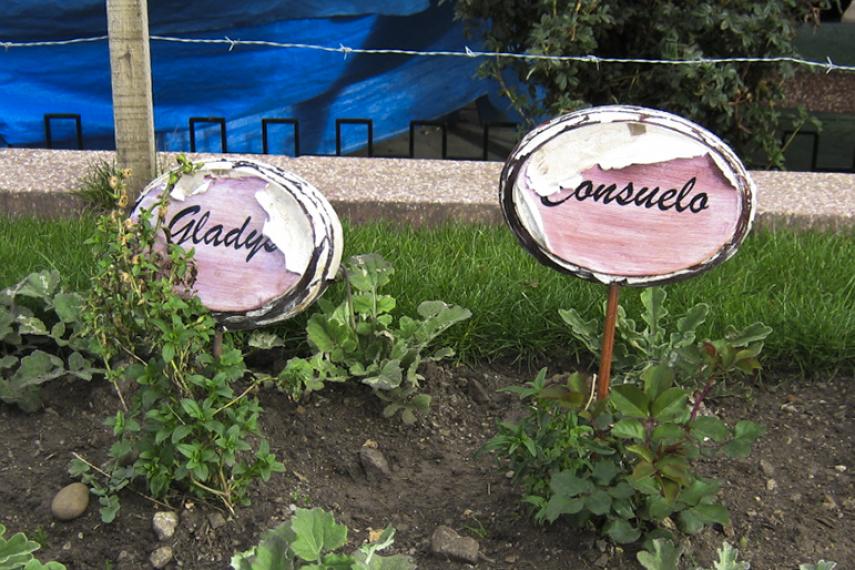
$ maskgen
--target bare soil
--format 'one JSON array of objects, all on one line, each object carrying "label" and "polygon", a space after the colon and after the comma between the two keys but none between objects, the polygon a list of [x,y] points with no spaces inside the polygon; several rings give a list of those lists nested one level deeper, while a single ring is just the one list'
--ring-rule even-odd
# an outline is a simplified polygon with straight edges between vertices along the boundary
[{"label": "bare soil", "polygon": [[[483,558],[475,567],[483,569],[538,569],[639,568],[633,549],[615,549],[595,537],[558,524],[548,527],[535,526],[504,470],[491,456],[474,454],[494,433],[496,422],[519,413],[517,401],[495,389],[528,381],[534,374],[507,367],[428,367],[426,386],[434,398],[430,416],[412,428],[381,417],[381,404],[360,385],[333,385],[299,405],[274,391],[262,391],[263,430],[288,470],[253,488],[252,503],[232,516],[193,498],[177,496],[170,501],[182,519],[176,535],[167,542],[176,554],[169,568],[227,569],[232,553],[255,544],[262,532],[288,518],[294,507],[324,506],[350,527],[350,546],[362,544],[370,531],[392,524],[399,530],[393,551],[412,554],[421,569],[454,569],[468,566],[431,555],[429,538],[437,525],[447,525],[479,541]],[[711,404],[729,423],[745,417],[763,423],[768,431],[747,460],[710,460],[699,466],[704,474],[723,481],[723,499],[731,512],[733,527],[707,530],[687,541],[691,563],[709,565],[724,539],[738,545],[754,570],[786,570],[821,558],[839,562],[838,570],[855,567],[855,401],[855,382],[849,377],[823,381],[768,381],[716,399]],[[151,527],[152,515],[161,508],[132,493],[122,495],[122,510],[114,524],[102,525],[95,499],[82,517],[66,523],[53,520],[49,502],[60,488],[72,481],[66,470],[73,451],[96,463],[104,461],[112,436],[102,422],[118,405],[111,388],[103,382],[74,382],[47,385],[48,406],[33,416],[0,404],[0,521],[12,532],[23,531],[43,544],[38,557],[58,560],[72,569],[149,569],[148,555],[160,545]],[[391,468],[391,479],[369,482],[358,459],[360,448],[367,443],[383,452]]]}]

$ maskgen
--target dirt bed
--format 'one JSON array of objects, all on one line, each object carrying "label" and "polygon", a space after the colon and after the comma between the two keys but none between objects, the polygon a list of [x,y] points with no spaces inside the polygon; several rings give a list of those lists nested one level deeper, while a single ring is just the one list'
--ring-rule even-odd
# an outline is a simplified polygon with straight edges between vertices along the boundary
[{"label": "dirt bed", "polygon": [[[504,368],[433,367],[426,369],[426,384],[434,399],[430,417],[414,428],[381,417],[381,404],[359,385],[334,385],[300,405],[273,391],[262,391],[263,430],[288,471],[252,488],[252,504],[231,516],[195,499],[176,497],[171,501],[181,518],[175,537],[161,544],[152,530],[152,515],[160,508],[129,492],[122,495],[122,509],[114,524],[102,525],[95,500],[83,516],[70,522],[54,522],[49,506],[56,491],[72,481],[66,471],[73,451],[96,463],[104,461],[112,436],[102,421],[118,404],[110,387],[103,382],[50,384],[47,409],[31,416],[0,404],[0,485],[0,520],[11,532],[22,531],[44,543],[39,558],[60,560],[71,569],[149,569],[149,554],[164,543],[174,548],[174,559],[168,568],[225,569],[233,552],[251,547],[265,530],[288,518],[294,507],[325,507],[350,527],[351,546],[361,545],[371,531],[392,524],[399,530],[393,551],[412,554],[422,569],[464,568],[468,566],[431,555],[430,538],[436,526],[446,525],[479,541],[482,557],[476,568],[534,568],[538,569],[639,568],[632,550],[613,549],[593,536],[558,524],[547,528],[534,525],[506,473],[489,455],[473,455],[494,432],[496,422],[519,413],[518,403],[508,395],[495,393],[498,387],[529,381],[533,373]],[[731,511],[733,528],[708,529],[690,541],[690,561],[709,566],[723,540],[740,545],[753,570],[785,570],[822,558],[839,562],[839,570],[855,568],[855,426],[853,377],[821,382],[767,381],[748,392],[726,395],[711,403],[729,423],[744,418],[761,422],[768,430],[748,459],[703,462],[701,472],[722,480],[724,501]],[[376,447],[389,462],[391,478],[368,479],[359,458],[362,446]]]}]

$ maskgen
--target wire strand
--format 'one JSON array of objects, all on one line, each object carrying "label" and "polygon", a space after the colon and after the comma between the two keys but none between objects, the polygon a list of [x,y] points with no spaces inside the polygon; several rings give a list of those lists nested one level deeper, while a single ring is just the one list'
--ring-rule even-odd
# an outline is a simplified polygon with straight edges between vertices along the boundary
[{"label": "wire strand", "polygon": [[[378,55],[394,55],[428,57],[499,58],[538,61],[574,62],[593,64],[626,63],[657,65],[714,65],[732,63],[788,63],[809,67],[823,69],[828,73],[834,71],[855,72],[855,65],[837,65],[828,56],[825,61],[810,60],[792,56],[750,57],[728,57],[680,59],[658,59],[627,57],[602,57],[591,54],[581,55],[549,55],[545,54],[480,51],[471,50],[467,45],[462,51],[428,51],[400,49],[353,48],[340,43],[338,47],[303,43],[283,42],[264,40],[236,40],[225,36],[221,38],[191,38],[172,36],[150,35],[152,41],[186,44],[211,45],[226,45],[230,53],[237,46],[265,47],[308,50],[343,54],[345,59],[351,54]],[[14,48],[65,46],[75,44],[96,42],[108,40],[108,35],[57,41],[12,42],[8,41],[0,41],[0,46],[6,50]]]}]

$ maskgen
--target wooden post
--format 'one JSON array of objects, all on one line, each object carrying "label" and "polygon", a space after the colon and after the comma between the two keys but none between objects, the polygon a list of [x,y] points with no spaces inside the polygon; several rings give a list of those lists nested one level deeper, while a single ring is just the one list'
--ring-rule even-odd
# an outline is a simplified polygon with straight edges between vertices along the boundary
[{"label": "wooden post", "polygon": [[147,6],[147,0],[107,0],[108,26],[116,148],[118,167],[132,169],[132,176],[129,183],[132,204],[142,188],[156,176],[156,165],[149,38]]},{"label": "wooden post", "polygon": [[598,379],[597,384],[597,397],[601,400],[607,398],[609,394],[610,376],[614,345],[617,312],[619,301],[619,293],[620,289],[618,285],[611,283],[609,288],[605,324],[602,342],[601,359]]}]

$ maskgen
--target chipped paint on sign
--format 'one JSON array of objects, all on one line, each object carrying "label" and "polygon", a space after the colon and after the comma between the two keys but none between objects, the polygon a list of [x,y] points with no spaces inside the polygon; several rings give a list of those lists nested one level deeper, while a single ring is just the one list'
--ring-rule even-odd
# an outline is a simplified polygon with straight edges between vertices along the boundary
[{"label": "chipped paint on sign", "polygon": [[732,256],[749,230],[755,209],[754,187],[743,165],[725,144],[709,132],[680,117],[653,110],[634,107],[615,106],[590,109],[566,115],[534,129],[519,144],[504,167],[499,194],[507,221],[523,245],[543,262],[558,269],[604,283],[643,285],[673,281],[702,271]]},{"label": "chipped paint on sign", "polygon": [[[252,328],[284,320],[304,310],[318,297],[337,273],[343,247],[342,230],[337,216],[325,198],[310,184],[298,176],[257,161],[205,160],[195,174],[182,176],[171,192],[164,227],[171,241],[186,248],[194,248],[197,273],[195,292],[223,326],[230,329]],[[132,215],[142,208],[152,208],[165,188],[169,176],[165,174],[154,181],[145,189]],[[165,244],[165,234],[158,237]]]}]

